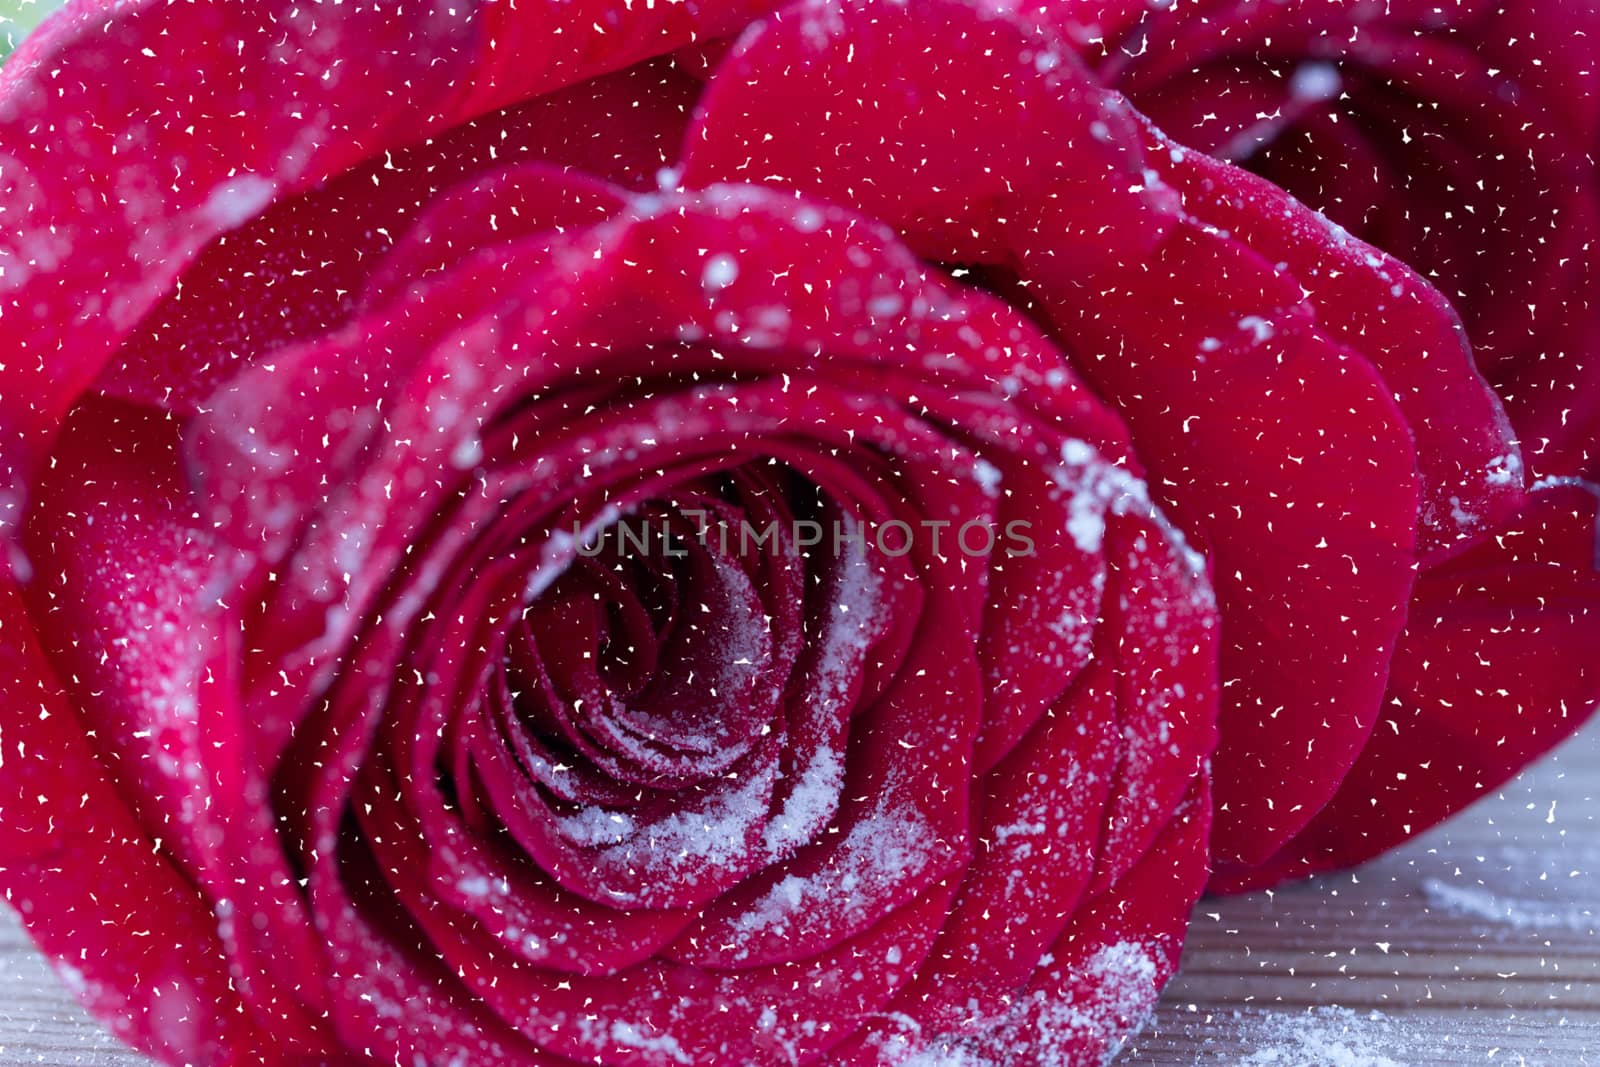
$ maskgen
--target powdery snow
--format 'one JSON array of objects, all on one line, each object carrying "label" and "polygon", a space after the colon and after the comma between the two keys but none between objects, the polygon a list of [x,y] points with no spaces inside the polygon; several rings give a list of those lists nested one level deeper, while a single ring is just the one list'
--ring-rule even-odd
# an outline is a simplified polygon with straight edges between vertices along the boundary
[{"label": "powdery snow", "polygon": [[1485,920],[1493,924],[1525,931],[1593,933],[1597,926],[1596,917],[1591,910],[1582,907],[1554,908],[1547,902],[1502,895],[1484,887],[1455,885],[1431,878],[1423,881],[1422,890],[1430,906],[1458,915]]},{"label": "powdery snow", "polygon": [[1007,1067],[1010,1049],[1023,1045],[1032,1050],[1040,1064],[1079,1063],[1083,1048],[1101,1043],[1112,1058],[1152,1015],[1158,995],[1158,959],[1152,947],[1129,940],[1100,948],[1076,973],[1089,995],[1073,999],[1037,989],[1020,997],[1009,1011],[991,1019],[975,1020],[970,1028],[936,1038],[925,1048],[902,1055],[910,1042],[904,1037],[889,1040],[883,1048],[883,1062],[898,1067]]}]

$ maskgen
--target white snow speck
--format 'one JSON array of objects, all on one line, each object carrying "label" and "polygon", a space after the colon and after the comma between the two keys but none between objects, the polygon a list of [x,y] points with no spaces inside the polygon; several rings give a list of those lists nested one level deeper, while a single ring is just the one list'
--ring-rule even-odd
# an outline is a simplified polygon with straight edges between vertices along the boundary
[{"label": "white snow speck", "polygon": [[1324,62],[1307,62],[1298,67],[1291,78],[1289,89],[1295,100],[1310,102],[1324,101],[1337,98],[1342,91],[1342,79],[1338,70],[1334,65]]},{"label": "white snow speck", "polygon": [[276,183],[264,176],[245,174],[233,178],[214,187],[201,209],[203,215],[216,226],[229,230],[237,228],[257,215],[273,198],[277,189]]},{"label": "white snow speck", "polygon": [[702,286],[709,292],[716,292],[725,288],[737,279],[739,271],[737,260],[730,255],[718,254],[708,259],[702,274]]},{"label": "white snow speck", "polygon": [[1582,907],[1554,908],[1545,902],[1519,899],[1501,895],[1481,886],[1460,886],[1429,878],[1422,883],[1423,894],[1430,906],[1453,914],[1485,920],[1496,925],[1525,930],[1586,933],[1594,932],[1600,924],[1592,912]]}]

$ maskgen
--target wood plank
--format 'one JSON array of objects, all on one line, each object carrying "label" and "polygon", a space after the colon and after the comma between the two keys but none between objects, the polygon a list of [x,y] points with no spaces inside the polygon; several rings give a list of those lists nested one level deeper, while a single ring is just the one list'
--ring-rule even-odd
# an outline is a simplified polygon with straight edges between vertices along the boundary
[{"label": "wood plank", "polygon": [[1192,928],[1183,972],[1169,989],[1157,1018],[1120,1062],[1147,1067],[1199,1064],[1299,1067],[1452,1067],[1469,1064],[1577,1067],[1600,1062],[1600,806],[1600,728],[1598,723],[1499,793],[1401,849],[1360,869],[1267,893],[1202,901]]},{"label": "wood plank", "polygon": [[[1119,1062],[1135,1067],[1457,1067],[1479,1063],[1505,1067],[1600,1067],[1600,804],[1600,727],[1597,723],[1537,768],[1443,827],[1361,869],[1268,893],[1203,901],[1196,915],[1183,972],[1169,990],[1156,1019]],[[141,1067],[146,1061],[123,1050],[75,1005],[7,912],[0,920],[0,1067]]]}]

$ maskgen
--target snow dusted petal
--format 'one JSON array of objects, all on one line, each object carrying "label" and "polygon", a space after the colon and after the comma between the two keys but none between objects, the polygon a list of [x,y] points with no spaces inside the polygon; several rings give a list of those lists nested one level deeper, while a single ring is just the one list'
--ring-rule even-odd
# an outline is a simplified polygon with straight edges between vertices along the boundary
[{"label": "snow dusted petal", "polygon": [[395,264],[400,248],[421,245],[446,256],[452,247],[475,249],[479,238],[465,234],[434,242],[425,220],[441,211],[438,201],[478,193],[474,203],[495,205],[480,224],[506,237],[513,227],[526,231],[537,225],[538,209],[506,195],[484,197],[474,178],[518,160],[538,161],[639,186],[651,186],[676,147],[692,100],[682,78],[664,61],[600,77],[444,131],[419,144],[388,151],[304,193],[275,200],[262,213],[211,242],[183,274],[182,283],[142,318],[93,383],[98,391],[187,414],[245,363],[266,357],[303,338],[342,324],[382,278],[420,273]]},{"label": "snow dusted petal", "polygon": [[[63,20],[0,78],[0,117],[60,140],[93,128],[84,165],[30,147],[29,159],[83,199],[29,193],[19,233],[82,243],[82,262],[32,264],[7,301],[38,302],[0,383],[39,401],[26,419],[0,422],[28,565],[22,678],[67,678],[46,719],[2,724],[106,795],[85,811],[57,780],[17,792],[60,798],[59,824],[116,839],[88,861],[162,893],[170,938],[142,957],[118,895],[67,887],[65,916],[29,895],[47,951],[93,931],[109,962],[88,984],[97,1011],[151,1009],[128,1033],[173,1063],[265,1059],[449,1064],[768,1065],[897,1062],[957,1046],[1043,1064],[1097,1063],[1144,1014],[1167,976],[1203,871],[1221,631],[1205,560],[1146,487],[1143,450],[1082,368],[1004,292],[1015,269],[1047,257],[1044,279],[1145,261],[1202,229],[1146,171],[1138,119],[1052,36],[968,3],[929,0],[924,9],[807,3],[775,15],[712,64],[757,6],[579,2],[365,12],[264,6],[176,23],[152,5]],[[132,121],[102,122],[111,68],[137,77]],[[1289,290],[1248,255],[1238,257],[1252,309]],[[932,257],[984,265],[983,288],[957,283]],[[24,822],[4,859],[44,863]],[[955,131],[989,153],[925,152]],[[140,981],[183,1000],[165,1016]],[[960,91],[936,99],[929,72]]]},{"label": "snow dusted petal", "polygon": [[1221,869],[1217,885],[1230,890],[1269,884],[1285,877],[1356,864],[1382,852],[1496,789],[1583,724],[1600,700],[1600,677],[1592,658],[1600,636],[1600,489],[1572,479],[1535,489],[1525,511],[1495,531],[1492,538],[1422,577],[1393,667],[1384,715],[1340,791],[1299,837],[1260,870]]},{"label": "snow dusted petal", "polygon": [[[956,262],[1008,260],[1006,205],[1058,197],[1068,210],[1081,195],[1109,198],[1137,183],[1140,165],[1133,115],[1121,98],[1095,86],[1063,42],[1025,22],[958,0],[901,6],[813,1],[793,5],[748,31],[711,80],[685,144],[683,181],[692,186],[718,181],[752,181],[795,188],[858,208],[893,225],[916,251],[932,259]],[[1099,254],[1142,254],[1166,220],[1143,207],[1147,191],[1128,192],[1124,225],[1097,229]],[[1077,241],[1063,240],[1057,253],[1069,258]],[[817,145],[840,146],[838,151],[817,151]]]},{"label": "snow dusted petal", "polygon": [[[1021,744],[986,777],[979,850],[931,962],[900,997],[897,1009],[929,1030],[958,1029],[971,1013],[1002,1013],[1020,985],[1028,983],[1085,901],[1101,898],[1127,902],[1132,896],[1124,883],[1139,884],[1137,868],[1169,829],[1175,808],[1191,819],[1206,813],[1191,797],[1197,768],[1214,743],[1213,709],[1215,695],[1207,679],[1215,638],[1209,593],[1196,585],[1143,504],[1125,499],[1123,510],[1106,516],[1113,576],[1107,592],[1112,605],[1099,632],[1092,666]],[[1072,1054],[1096,1063],[1092,1040]],[[1155,926],[1154,935],[1163,939],[1180,928]]]},{"label": "snow dusted petal", "polygon": [[929,1033],[912,1016],[899,1016],[897,1031],[869,1035],[848,1047],[834,1061],[842,1065],[924,1067],[1103,1067],[1150,1020],[1160,990],[1176,970],[1190,905],[1183,904],[1206,883],[1210,801],[1204,782],[1198,781],[1145,858],[1110,891],[1081,906],[1043,955],[1028,986],[995,1008],[976,1003],[952,1004],[954,1020]]},{"label": "snow dusted petal", "polygon": [[[0,253],[6,304],[30,313],[6,316],[5,347],[23,357],[7,360],[1,381],[7,395],[29,397],[0,420],[6,506],[18,506],[66,408],[97,375],[117,343],[169,287],[174,276],[211,237],[244,223],[268,205],[283,187],[307,185],[360,159],[359,140],[393,127],[400,85],[415,74],[442,88],[474,49],[473,28],[465,19],[421,22],[391,14],[346,10],[328,19],[288,5],[207,9],[173,21],[162,4],[129,5],[109,17],[89,4],[67,11],[26,43],[0,75],[0,140],[6,144],[6,235]],[[359,35],[371,51],[370,92],[351,93],[345,79],[310,76],[346,35]],[[458,57],[427,74],[429,54]],[[246,48],[264,59],[241,66],[238,56]],[[335,127],[349,130],[349,139],[331,136]],[[169,113],[186,105],[189,117]]]},{"label": "snow dusted petal", "polygon": [[[1211,556],[1224,619],[1222,675],[1228,681],[1219,762],[1218,851],[1261,858],[1286,841],[1333,792],[1375,722],[1416,559],[1420,491],[1410,411],[1427,439],[1430,547],[1455,543],[1469,513],[1505,514],[1518,492],[1503,470],[1518,465],[1496,402],[1465,361],[1440,298],[1401,272],[1384,285],[1363,251],[1332,231],[1300,224],[1294,240],[1315,245],[1293,257],[1309,273],[1325,261],[1357,274],[1323,305],[1284,257],[1283,222],[1253,222],[1255,212],[1300,210],[1278,196],[1219,208],[1254,188],[1240,172],[1185,161],[1171,144],[1157,165],[1141,144],[1141,124],[1035,29],[953,3],[928,11],[791,8],[746,35],[709,86],[686,148],[686,181],[750,177],[869,204],[926,254],[985,265],[992,280],[1048,319],[1073,367],[1130,425],[1132,448],[1171,514]],[[1405,363],[1391,334],[1371,332],[1375,295],[1392,302],[1395,283],[1429,331],[1436,358]],[[984,152],[948,152],[949,137],[992,107],[1022,119],[961,134]],[[1162,180],[1163,170],[1204,167],[1203,190]],[[861,94],[850,76],[866,63],[884,95]],[[1207,212],[1251,217],[1251,224],[1220,230]],[[850,147],[830,155],[810,147],[830,139]],[[1378,364],[1395,364],[1391,384]]]},{"label": "snow dusted petal", "polygon": [[[202,732],[213,733],[215,724],[201,724],[200,684],[229,654],[226,632],[234,617],[194,594],[213,580],[214,544],[184,516],[187,493],[178,464],[177,426],[136,408],[98,399],[75,410],[65,427],[29,531],[29,553],[49,577],[29,584],[25,591],[39,620],[39,636],[68,681],[84,726],[93,734],[120,793],[129,799],[151,838],[193,837],[199,852],[175,858],[193,874],[214,844],[202,830],[212,804],[221,800],[204,772]],[[60,595],[61,589],[98,586],[109,595],[93,598]],[[235,751],[243,738],[227,735],[224,742]]]},{"label": "snow dusted petal", "polygon": [[1115,648],[1106,647],[1103,655],[1117,665],[1117,725],[1122,741],[1096,860],[1095,896],[1107,895],[1153,847],[1178,810],[1190,818],[1198,804],[1189,798],[1217,741],[1209,667],[1217,652],[1216,601],[1203,580],[1197,557],[1175,540],[1165,519],[1141,495],[1128,488],[1131,497],[1108,532],[1108,554],[1112,561],[1112,596],[1104,621],[1104,631],[1117,637]]},{"label": "snow dusted petal", "polygon": [[[1594,711],[1585,671],[1571,660],[1531,676],[1524,655],[1488,654],[1523,631],[1511,619],[1541,618],[1545,632],[1582,631],[1582,616],[1545,616],[1545,600],[1497,585],[1502,630],[1469,622],[1472,596],[1454,580],[1456,554],[1478,559],[1515,530],[1524,549],[1543,540],[1524,526],[1550,506],[1530,498],[1526,485],[1596,471],[1595,442],[1600,436],[1600,319],[1590,294],[1600,220],[1594,57],[1600,17],[1592,7],[1526,0],[1509,3],[1269,4],[1205,0],[1109,17],[1096,36],[1077,32],[1093,5],[1054,5],[1049,10],[1106,82],[1124,90],[1182,147],[1151,154],[1166,180],[1183,188],[1188,211],[1247,240],[1294,275],[1316,305],[1318,322],[1373,362],[1394,393],[1418,449],[1421,577],[1374,735],[1330,806],[1254,875],[1237,864],[1219,875],[1218,886],[1243,887],[1367,858],[1434,823],[1517,770]],[[1363,240],[1410,264],[1460,310],[1476,364],[1499,398],[1482,394],[1453,353],[1440,295]],[[1264,181],[1251,179],[1192,149],[1215,153],[1277,183],[1328,215],[1325,223]],[[1565,593],[1580,597],[1588,569],[1579,551]],[[1228,752],[1219,761],[1219,799],[1227,809]],[[1335,234],[1331,244],[1302,236],[1321,225]],[[1490,748],[1460,741],[1482,733],[1498,738]],[[1465,744],[1471,756],[1444,756]]]},{"label": "snow dusted petal", "polygon": [[[1589,398],[1600,388],[1600,340],[1591,249],[1600,235],[1600,180],[1592,156],[1597,137],[1594,43],[1600,36],[1600,14],[1591,5],[1545,0],[1332,4],[1311,0],[1266,4],[1230,0],[1151,6],[1134,21],[1114,22],[1079,48],[1109,84],[1123,90],[1177,142],[1245,166],[1303,199],[1360,238],[1402,259],[1437,286],[1461,311],[1479,366],[1505,402],[1535,474],[1570,474],[1593,462],[1600,413]],[[1082,4],[1049,5],[1050,17],[1082,18]]]},{"label": "snow dusted petal", "polygon": [[[262,1048],[262,1038],[230,982],[212,908],[168,857],[160,853],[101,764],[63,687],[41,651],[21,593],[9,579],[0,579],[0,697],[4,702],[4,763],[0,765],[0,850],[6,858],[0,878],[8,903],[21,914],[32,936],[84,1003],[111,1024],[117,1036],[135,1047],[172,1062],[212,1062]],[[293,1063],[291,1050],[269,1051],[267,1063]]]},{"label": "snow dusted petal", "polygon": [[135,2],[106,11],[96,2],[73,6],[25,42],[0,73],[0,198],[7,210],[0,250],[0,298],[9,309],[0,346],[17,355],[0,367],[0,391],[28,400],[0,416],[0,531],[14,539],[29,485],[68,406],[97,378],[119,344],[172,288],[175,279],[216,236],[240,227],[281,199],[458,122],[672,50],[703,32],[731,29],[749,14],[738,3],[670,4],[636,12],[610,0],[579,3],[465,3],[442,7],[408,4],[375,9],[283,3],[207,6],[177,20],[165,3]]},{"label": "snow dusted petal", "polygon": [[1235,235],[1268,260],[1281,265],[1312,297],[1320,327],[1372,363],[1396,398],[1416,446],[1422,493],[1419,539],[1424,564],[1479,539],[1522,506],[1522,455],[1498,399],[1478,374],[1454,312],[1441,294],[1406,266],[1351,237],[1268,182],[1200,154],[1181,150],[1155,132],[1151,155],[1164,179],[1182,191],[1185,209],[1199,220]]},{"label": "snow dusted petal", "polygon": [[[226,586],[217,545],[192,520],[179,463],[177,426],[148,410],[98,398],[73,409],[57,445],[25,545],[51,577],[28,586],[43,643],[49,649],[107,773],[152,841],[167,842],[170,862],[201,889],[217,920],[229,961],[253,972],[244,986],[250,1009],[287,1044],[319,1049],[327,1041],[315,994],[321,954],[303,928],[305,917],[261,799],[269,789],[233,688],[239,614],[218,595]],[[97,588],[102,596],[61,596],[60,589]],[[264,956],[278,965],[254,970]]]},{"label": "snow dusted petal", "polygon": [[[1214,720],[1213,609],[1200,564],[1153,509],[1142,482],[1110,463],[1126,449],[1120,425],[1093,401],[1046,341],[996,299],[943,284],[885,232],[840,209],[738,186],[643,198],[522,166],[440,199],[397,252],[359,321],[276,362],[246,368],[210,401],[187,435],[196,476],[252,587],[270,566],[264,609],[300,621],[254,641],[262,674],[289,678],[322,703],[256,696],[266,718],[298,722],[278,776],[296,861],[310,870],[314,920],[337,972],[377,973],[400,951],[413,973],[340,1015],[340,1034],[408,1055],[455,1040],[477,1048],[506,1026],[556,1055],[586,1060],[635,1046],[647,1062],[785,1062],[791,1051],[822,1054],[906,984],[936,943],[972,855],[972,808],[1016,761],[1059,757],[1063,785],[1077,754],[1093,755],[1101,798],[1086,808],[1067,881],[1116,883],[1147,849],[1200,772]],[[1096,731],[1035,727],[1080,688],[1097,642],[1139,661],[1113,682],[1101,667]],[[786,530],[750,553],[704,532],[802,517],[837,530],[831,543]],[[1038,533],[1033,554],[974,553],[968,523],[993,531],[1015,521]],[[875,529],[938,519],[946,538],[886,553]],[[396,922],[436,946],[441,968],[376,940]],[[446,1033],[394,1027],[380,1004],[405,996],[431,1005],[416,1018]],[[672,529],[685,548],[624,539],[630,522]],[[518,204],[538,209],[503,232],[483,220]],[[1033,937],[1037,947],[1060,933],[1065,898]],[[733,1008],[711,1028],[698,1008],[711,998]],[[597,1026],[573,1022],[593,1004],[612,1005]],[[450,973],[464,979],[471,1002],[452,999]],[[1117,606],[1101,606],[1110,568]],[[387,690],[354,681],[394,675]],[[426,884],[401,873],[426,864]]]}]

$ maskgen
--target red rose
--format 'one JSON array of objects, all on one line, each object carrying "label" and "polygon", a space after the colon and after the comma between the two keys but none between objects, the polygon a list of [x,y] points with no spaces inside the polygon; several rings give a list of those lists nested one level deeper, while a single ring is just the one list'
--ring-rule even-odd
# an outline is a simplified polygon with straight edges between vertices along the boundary
[{"label": "red rose", "polygon": [[1481,369],[1507,405],[1535,476],[1599,470],[1600,315],[1590,295],[1596,282],[1592,249],[1600,238],[1600,191],[1593,158],[1600,139],[1600,8],[1538,0],[1379,0],[1260,2],[1253,0],[1192,0],[1162,5],[1110,1],[1048,5],[1051,16],[1100,72],[1177,141],[1254,170],[1428,277],[1460,309]]},{"label": "red rose", "polygon": [[[1460,308],[1479,367],[1506,403],[1538,494],[1512,519],[1497,518],[1460,499],[1436,501],[1462,513],[1477,549],[1421,555],[1422,570],[1375,733],[1336,797],[1303,834],[1262,870],[1223,872],[1217,885],[1242,887],[1367,859],[1496,787],[1579,725],[1600,695],[1600,677],[1587,659],[1596,639],[1596,559],[1590,544],[1595,488],[1569,479],[1600,470],[1600,313],[1591,300],[1600,206],[1593,146],[1600,141],[1600,97],[1593,79],[1600,48],[1600,11],[1532,0],[1508,4],[1203,0],[1169,5],[1099,3],[1050,5],[1049,21],[1176,141],[1248,167],[1423,273]],[[1459,415],[1451,408],[1434,417],[1443,433]]]},{"label": "red rose", "polygon": [[1036,26],[959,3],[789,7],[726,43],[751,12],[635,2],[615,7],[492,3],[396,14],[276,5],[88,10],[54,21],[0,73],[6,352],[0,389],[29,400],[0,414],[14,577],[0,583],[2,882],[36,938],[126,1039],[174,1063],[1101,1063],[1151,1007],[1205,878],[1213,809],[1205,766],[1222,700],[1214,848],[1237,872],[1266,859],[1274,876],[1369,741],[1409,599],[1478,613],[1436,643],[1460,658],[1507,634],[1556,646],[1541,701],[1589,683],[1577,658],[1595,588],[1555,598],[1595,516],[1581,486],[1526,493],[1516,446],[1441,297],[1397,262],[1329,227],[1273,186],[1165,141]]}]

